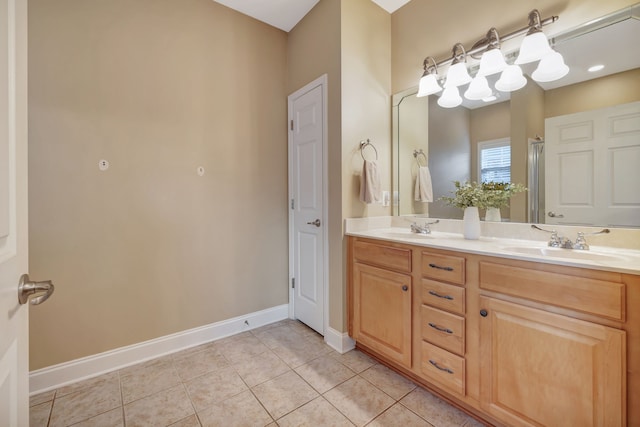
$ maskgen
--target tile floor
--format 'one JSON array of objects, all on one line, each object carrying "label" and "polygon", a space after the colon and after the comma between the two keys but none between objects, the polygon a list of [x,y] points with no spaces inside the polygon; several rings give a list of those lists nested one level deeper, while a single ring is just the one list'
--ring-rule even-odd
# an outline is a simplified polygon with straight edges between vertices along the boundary
[{"label": "tile floor", "polygon": [[356,350],[341,355],[326,345],[318,334],[297,321],[286,320],[133,366],[32,397],[30,411],[31,427],[84,426],[154,426],[190,427],[223,426],[398,426],[455,427],[483,425]]}]

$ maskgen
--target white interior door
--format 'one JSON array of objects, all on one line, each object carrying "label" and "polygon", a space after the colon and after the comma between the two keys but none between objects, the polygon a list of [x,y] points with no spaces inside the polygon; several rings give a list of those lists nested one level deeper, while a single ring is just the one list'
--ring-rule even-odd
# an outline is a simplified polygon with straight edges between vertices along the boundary
[{"label": "white interior door", "polygon": [[17,291],[19,278],[27,269],[27,104],[27,0],[0,0],[0,426],[29,426],[28,411],[28,305],[19,305]]},{"label": "white interior door", "polygon": [[321,81],[316,81],[289,96],[289,114],[290,124],[289,135],[290,241],[290,273],[292,277],[293,316],[323,335],[325,322],[325,250],[326,234],[324,196],[324,172],[325,132],[324,94],[326,85]]},{"label": "white interior door", "polygon": [[591,225],[614,225],[632,227],[640,227],[640,131],[640,101],[617,106],[551,118],[545,120],[546,158],[546,181],[545,186],[547,215],[546,223],[552,224]]}]

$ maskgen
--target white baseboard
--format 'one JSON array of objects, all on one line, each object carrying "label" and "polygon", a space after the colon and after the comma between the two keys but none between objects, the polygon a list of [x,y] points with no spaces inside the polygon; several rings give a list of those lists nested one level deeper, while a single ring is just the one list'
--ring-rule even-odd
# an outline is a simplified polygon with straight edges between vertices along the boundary
[{"label": "white baseboard", "polygon": [[324,337],[325,342],[331,347],[335,350],[342,354],[343,354],[355,348],[355,342],[346,332],[342,333],[328,326]]},{"label": "white baseboard", "polygon": [[288,318],[289,312],[289,304],[285,304],[260,311],[184,331],[101,353],[40,369],[30,372],[29,378],[31,395],[51,390],[82,380],[191,347],[219,339]]}]

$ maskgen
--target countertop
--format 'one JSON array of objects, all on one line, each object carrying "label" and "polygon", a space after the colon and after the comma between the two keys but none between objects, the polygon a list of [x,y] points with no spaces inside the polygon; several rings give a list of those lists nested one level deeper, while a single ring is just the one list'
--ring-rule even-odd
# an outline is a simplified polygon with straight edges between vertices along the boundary
[{"label": "countertop", "polygon": [[570,249],[550,248],[545,241],[500,238],[494,237],[482,237],[478,240],[467,240],[459,233],[435,231],[427,235],[412,233],[409,227],[390,227],[372,228],[352,227],[346,226],[346,235],[427,247],[521,260],[567,266],[593,269],[640,275],[640,250],[624,249],[591,245],[589,251]]}]

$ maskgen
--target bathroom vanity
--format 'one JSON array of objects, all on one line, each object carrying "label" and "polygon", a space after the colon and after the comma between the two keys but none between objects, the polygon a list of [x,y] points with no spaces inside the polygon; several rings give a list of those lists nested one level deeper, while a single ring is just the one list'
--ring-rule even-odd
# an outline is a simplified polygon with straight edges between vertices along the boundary
[{"label": "bathroom vanity", "polygon": [[411,233],[407,227],[372,228],[347,226],[349,279],[348,321],[349,333],[358,348],[449,401],[491,424],[510,426],[613,426],[640,425],[640,407],[631,403],[640,400],[640,250],[595,250],[581,253],[545,251],[546,242],[495,238],[468,241],[455,233],[434,232],[424,236]]}]

